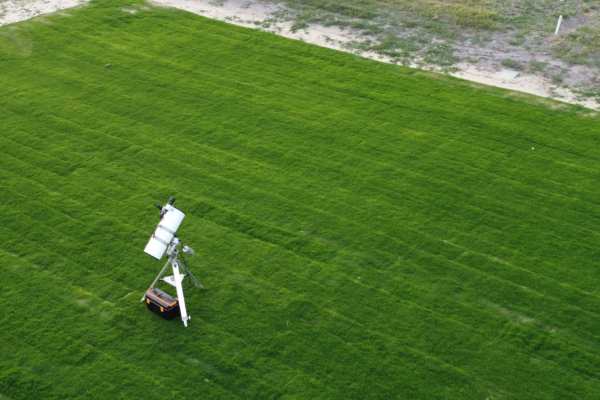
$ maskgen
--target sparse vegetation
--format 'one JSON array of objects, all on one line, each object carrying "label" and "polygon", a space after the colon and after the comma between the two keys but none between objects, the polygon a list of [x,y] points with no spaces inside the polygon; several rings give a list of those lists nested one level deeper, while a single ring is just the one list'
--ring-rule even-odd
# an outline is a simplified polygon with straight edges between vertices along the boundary
[{"label": "sparse vegetation", "polygon": [[503,66],[507,68],[519,71],[523,69],[523,67],[518,61],[511,59],[505,59],[501,61],[502,66]]},{"label": "sparse vegetation", "polygon": [[594,26],[584,26],[567,35],[554,46],[554,51],[557,56],[568,61],[573,64],[578,64],[587,65],[595,67],[600,67],[600,22]]},{"label": "sparse vegetation", "polygon": [[560,86],[564,81],[564,72],[562,71],[558,71],[560,72],[555,72],[552,76],[552,81],[555,85]]},{"label": "sparse vegetation", "polygon": [[[406,61],[426,60],[432,64],[447,67],[460,61],[479,60],[479,66],[493,70],[503,66],[524,71],[530,63],[542,58],[565,69],[574,64],[584,65],[591,69],[583,74],[576,70],[564,72],[565,78],[561,84],[567,84],[573,89],[586,89],[591,86],[600,89],[591,77],[600,74],[600,7],[594,2],[583,0],[522,0],[510,1],[488,0],[424,0],[420,1],[402,0],[344,0],[340,1],[320,0],[272,0],[286,5],[291,11],[292,18],[296,15],[304,27],[314,23],[352,27],[380,42],[380,46],[374,46],[383,54]],[[561,14],[565,16],[564,35],[554,39],[553,34],[557,16]],[[528,71],[554,80],[555,70],[534,67]],[[407,38],[422,38],[418,46],[413,46]],[[515,55],[515,48],[522,50]]]},{"label": "sparse vegetation", "polygon": [[371,46],[370,49],[393,58],[400,59],[408,58],[412,53],[418,49],[419,45],[418,40],[415,38],[401,39],[395,36],[388,36],[375,45]]},{"label": "sparse vegetation", "polygon": [[435,45],[430,47],[429,47],[425,55],[424,59],[426,63],[431,64],[443,66],[451,66],[457,62],[457,57],[455,57],[453,47],[445,43],[439,43]]},{"label": "sparse vegetation", "polygon": [[549,63],[541,61],[534,60],[529,63],[528,67],[530,72],[535,73],[544,73]]}]

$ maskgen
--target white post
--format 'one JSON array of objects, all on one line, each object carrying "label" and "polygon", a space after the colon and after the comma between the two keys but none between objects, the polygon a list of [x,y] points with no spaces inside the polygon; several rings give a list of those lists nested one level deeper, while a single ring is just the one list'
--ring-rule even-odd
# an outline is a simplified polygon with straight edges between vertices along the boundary
[{"label": "white post", "polygon": [[561,25],[563,20],[563,16],[561,14],[558,19],[557,25],[555,31],[555,35],[558,35],[560,30]]},{"label": "white post", "polygon": [[179,265],[177,259],[174,259],[171,263],[172,265],[174,281],[176,289],[178,302],[179,303],[181,318],[184,325],[186,327],[188,326],[188,322],[190,318],[187,313],[185,302],[183,289],[182,284],[183,278],[184,280],[184,275],[180,274],[179,269]]}]

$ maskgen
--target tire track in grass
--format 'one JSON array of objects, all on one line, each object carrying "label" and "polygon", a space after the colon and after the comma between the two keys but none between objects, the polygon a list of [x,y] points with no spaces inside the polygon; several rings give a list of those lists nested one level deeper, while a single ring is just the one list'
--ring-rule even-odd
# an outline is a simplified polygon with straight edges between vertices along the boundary
[{"label": "tire track in grass", "polygon": [[[484,315],[498,316],[498,309],[503,308],[514,310],[514,314],[528,315],[533,311],[516,304],[509,303],[497,290],[487,290],[487,296],[502,304],[495,305],[493,311],[487,311],[494,303],[488,299],[482,300],[475,288],[483,286],[474,279],[461,280],[453,275],[445,274],[443,283],[448,286],[441,291],[448,294],[444,299],[444,306],[455,303],[462,309],[454,311],[451,315],[465,315],[478,313],[480,317]],[[439,278],[440,273],[432,268],[424,269],[422,265],[404,258],[395,271],[399,275],[398,279],[402,284],[421,289],[425,287],[437,287],[436,282]],[[554,332],[558,327],[552,323],[556,321],[548,318],[543,319],[544,315],[537,313],[534,318],[524,317],[515,319],[522,319],[522,323],[530,323],[537,327]],[[558,330],[561,335],[565,335],[571,343],[575,341],[580,341],[588,348],[594,348],[597,341],[595,336],[588,338],[583,337],[578,331],[574,331],[567,335],[568,331],[561,326]],[[577,314],[578,310],[569,310],[569,305],[558,304],[563,308],[560,312],[572,316]],[[579,321],[574,321],[573,325],[590,324],[590,319],[583,316]],[[403,278],[415,283],[410,285],[401,280]],[[588,331],[594,332],[594,327],[587,327]],[[472,305],[481,304],[485,309]],[[416,282],[422,282],[421,286]],[[455,300],[460,297],[461,301]]]},{"label": "tire track in grass", "polygon": [[[41,206],[43,205],[39,204],[36,206],[43,207]],[[75,240],[75,238],[73,238],[71,239]],[[58,233],[58,232],[57,231],[57,233]],[[60,234],[60,233],[59,232],[59,234]],[[58,235],[57,234],[57,236],[58,236]]]},{"label": "tire track in grass", "polygon": [[132,288],[127,288],[130,290]]},{"label": "tire track in grass", "polygon": [[[442,259],[444,260],[439,260],[441,263],[446,264],[450,263],[451,264],[461,267],[461,269],[470,269],[470,267],[460,263],[453,260]],[[420,269],[424,266],[428,266],[432,264],[430,263],[423,263],[418,265]],[[536,294],[539,298],[546,299],[544,300],[548,299],[548,296],[544,296],[540,294]],[[530,292],[532,291],[527,288],[524,287],[520,288],[524,291],[528,291]],[[483,273],[485,280],[489,280]],[[429,256],[430,255],[426,253],[428,252],[422,252],[426,254],[425,255]],[[594,343],[594,341],[592,338],[592,343]],[[598,358],[598,355],[594,357]],[[494,279],[492,278],[492,280],[496,280]],[[502,299],[501,297],[499,300]],[[441,268],[443,267],[438,267]]]},{"label": "tire track in grass", "polygon": [[[36,336],[47,337],[56,336],[51,333],[53,331],[63,337],[69,337],[69,349],[73,346],[92,350],[112,360],[117,360],[122,363],[123,357],[105,351],[93,345],[86,343],[81,340],[74,334],[66,334],[60,325],[53,324],[44,331],[40,331],[40,327],[36,324],[37,329],[30,329],[27,325],[19,327],[21,331],[28,332],[36,332]],[[144,378],[144,382],[139,385],[145,386],[152,382],[153,386],[159,385],[160,389],[165,387],[164,380],[168,378],[158,370],[158,376],[152,375],[152,379],[147,379],[151,376],[145,372],[148,370],[147,365],[141,365],[127,362],[126,368],[137,375]],[[27,281],[36,280],[36,274],[44,275],[40,278],[40,282],[45,283],[49,281],[55,282],[55,287],[66,287],[71,289],[68,293],[74,292],[76,287],[70,284],[70,280],[60,279],[54,274],[50,274],[46,270],[38,268],[33,270],[29,268],[27,272],[28,277]],[[67,292],[61,291],[53,294],[52,298],[62,298],[63,300],[58,308],[65,308],[63,315],[68,316],[70,314],[72,298],[66,295]],[[162,358],[169,363],[173,363],[173,359],[168,356],[161,356],[160,352],[153,354],[153,358]],[[83,336],[88,329],[88,325],[80,327]],[[174,377],[173,379],[180,382],[183,377]],[[157,396],[162,396],[162,390],[157,390]],[[177,387],[174,380],[169,387]],[[220,387],[226,392],[232,393],[224,387]],[[104,302],[102,298],[98,297],[97,299]],[[18,262],[23,263],[22,257]],[[125,316],[118,315],[119,319]],[[185,368],[185,365],[180,365],[181,368]],[[7,256],[1,249],[0,252]],[[106,324],[109,322],[104,322],[101,324]],[[117,363],[112,363],[112,365],[117,365]],[[69,327],[74,328],[72,324]]]},{"label": "tire track in grass", "polygon": [[[560,368],[560,365],[555,362],[554,362],[550,360],[547,361],[553,362],[552,363]],[[363,313],[361,313],[361,315],[366,315]],[[362,297],[365,298],[370,298],[368,297]],[[376,312],[375,309],[374,311]]]},{"label": "tire track in grass", "polygon": [[[246,275],[251,279],[256,279],[256,275]],[[274,290],[278,289],[282,286],[276,286],[278,287],[273,287]],[[240,233],[233,231],[236,235],[240,235]],[[267,245],[275,247],[278,247],[271,244],[267,244]],[[267,285],[271,286],[273,284],[266,282]],[[266,290],[266,292],[269,292],[269,290]],[[247,272],[243,272],[246,274],[247,274]],[[284,251],[286,250],[281,249]],[[284,286],[286,285],[281,285]]]},{"label": "tire track in grass", "polygon": [[[74,335],[66,333],[62,328],[61,324],[55,324],[43,326],[38,323],[38,320],[28,320],[12,328],[11,333],[15,334],[20,331],[24,331],[28,333],[34,332],[38,338],[50,338],[54,333],[66,338],[68,344],[64,345],[55,343],[49,346],[44,345],[44,350],[43,354],[59,346],[67,349],[71,354],[71,345],[100,353],[105,357],[115,359],[111,355],[87,344],[85,344]],[[26,282],[26,285],[21,285],[21,288],[27,287],[36,291],[43,285],[35,285],[36,281],[36,276],[35,272],[42,273],[43,269],[35,270],[27,269],[27,279],[23,279],[15,276],[16,281]],[[48,306],[59,311],[64,308],[69,309],[68,304],[68,299],[64,291],[60,291],[51,295],[50,299],[58,299],[62,298],[67,300],[60,302],[56,300]],[[144,378],[145,384],[149,384],[150,381],[145,374],[140,374],[138,370],[129,366],[125,366],[129,371],[137,374],[140,378]],[[23,300],[18,303],[20,307],[15,307],[30,315],[36,315],[36,311],[29,313],[26,312],[29,303]],[[42,282],[47,285],[48,281],[53,281],[53,275],[47,274]],[[4,272],[9,275],[15,269],[7,268]],[[60,281],[60,287],[70,287],[70,285]],[[13,300],[19,301],[24,296],[14,296]],[[18,261],[21,266],[25,262],[21,257]],[[53,367],[56,360],[50,360]],[[24,298],[31,299],[32,295],[28,295]],[[63,315],[68,316],[70,312],[66,311]],[[71,357],[79,359],[79,354]],[[31,345],[31,347],[41,352],[38,348]],[[156,379],[152,382],[156,385]]]}]

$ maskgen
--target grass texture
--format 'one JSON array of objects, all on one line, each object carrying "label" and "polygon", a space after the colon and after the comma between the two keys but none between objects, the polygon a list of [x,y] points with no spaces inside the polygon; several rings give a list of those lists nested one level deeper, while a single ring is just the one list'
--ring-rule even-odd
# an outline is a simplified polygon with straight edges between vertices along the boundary
[{"label": "grass texture", "polygon": [[[127,2],[106,0],[56,15],[0,28],[0,309],[0,399],[600,399],[600,232],[600,119],[575,108],[372,61],[171,10],[133,5],[137,13],[122,11]],[[152,203],[176,194],[179,207],[188,214],[179,235],[199,252],[190,265],[208,290],[189,290],[188,307],[193,318],[188,329],[150,314],[138,299],[161,266],[141,251],[158,218]]]}]

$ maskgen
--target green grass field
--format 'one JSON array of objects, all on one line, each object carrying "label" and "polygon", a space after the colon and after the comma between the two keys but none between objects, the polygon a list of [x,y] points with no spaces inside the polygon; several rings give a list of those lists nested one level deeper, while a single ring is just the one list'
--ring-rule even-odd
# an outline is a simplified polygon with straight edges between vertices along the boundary
[{"label": "green grass field", "polygon": [[[600,399],[600,231],[600,119],[579,109],[376,62],[167,9],[153,8],[133,14],[121,11],[126,1],[103,1],[66,13],[0,28],[0,399]],[[162,264],[142,253],[159,215],[152,205],[172,194],[187,215],[179,234],[199,252],[190,265],[208,290],[189,290],[188,307],[193,317],[189,329],[150,314],[138,300]]]}]

